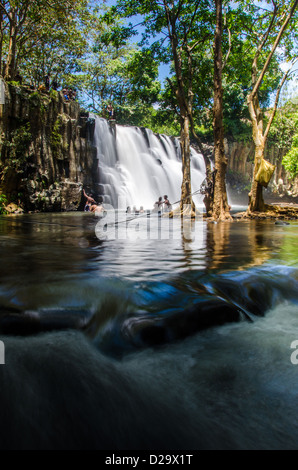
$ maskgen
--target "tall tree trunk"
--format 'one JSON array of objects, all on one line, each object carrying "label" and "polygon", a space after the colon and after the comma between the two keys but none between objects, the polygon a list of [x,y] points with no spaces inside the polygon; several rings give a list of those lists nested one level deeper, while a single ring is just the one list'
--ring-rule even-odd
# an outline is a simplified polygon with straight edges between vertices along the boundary
[{"label": "tall tree trunk", "polygon": [[213,198],[214,186],[213,175],[211,167],[211,162],[206,153],[203,147],[201,140],[197,134],[195,130],[193,115],[191,115],[190,118],[191,126],[191,130],[193,137],[197,143],[197,144],[202,155],[204,160],[206,170],[205,189],[204,196],[204,200],[203,200],[206,210],[207,217],[212,217],[213,203]]},{"label": "tall tree trunk", "polygon": [[[190,52],[186,45],[186,40],[187,34],[185,30],[184,45],[179,45],[179,41],[177,31],[177,26],[179,26],[179,13],[180,7],[176,11],[174,3],[167,0],[163,0],[167,24],[171,46],[177,84],[177,88],[174,90],[179,107],[179,113],[181,125],[181,142],[182,164],[182,178],[180,212],[184,211],[182,206],[187,205],[191,210],[191,216],[195,216],[195,205],[192,198],[191,183],[191,161],[190,138],[190,130],[192,111],[192,102],[193,98],[191,80],[192,77],[190,77],[188,89],[185,83],[185,76],[183,72],[183,63],[182,54],[185,49]],[[174,88],[171,83],[171,79],[169,81],[173,89]]]},{"label": "tall tree trunk", "polygon": [[216,30],[214,44],[214,135],[215,157],[215,178],[214,187],[213,210],[212,215],[215,220],[221,220],[230,219],[230,209],[228,203],[226,187],[226,171],[228,162],[225,155],[224,142],[223,113],[223,99],[222,76],[222,0],[215,0],[216,8]]},{"label": "tall tree trunk", "polygon": [[263,158],[264,158],[265,142],[263,131],[263,118],[259,103],[258,97],[256,95],[254,98],[249,94],[248,101],[248,107],[252,123],[253,137],[255,148],[254,168],[252,185],[251,190],[249,194],[249,203],[248,212],[255,211],[262,211],[265,209],[265,205],[263,197],[263,191],[262,187],[255,179]]},{"label": "tall tree trunk", "polygon": [[3,13],[1,9],[0,11],[0,75],[2,75],[3,71],[2,59],[3,45],[4,30],[3,21]]},{"label": "tall tree trunk", "polygon": [[195,205],[192,199],[191,180],[191,161],[190,154],[191,156],[190,143],[190,124],[189,115],[182,116],[181,125],[181,137],[180,144],[181,142],[182,164],[182,170],[183,176],[181,190],[181,199],[180,208],[183,212],[183,206],[187,205],[194,214],[195,212]]},{"label": "tall tree trunk", "polygon": [[5,75],[5,79],[9,81],[14,79],[16,73],[15,66],[16,57],[17,37],[16,15],[16,11],[12,11],[9,19],[10,21],[10,25],[9,44],[7,62]]},{"label": "tall tree trunk", "polygon": [[[263,117],[259,102],[258,95],[251,93],[247,99],[248,108],[252,124],[253,139],[255,146],[254,168],[252,186],[249,195],[249,203],[248,212],[255,211],[262,211],[264,208],[264,203],[262,186],[255,180],[258,171],[264,156],[265,142],[263,134]],[[258,76],[258,72],[257,63],[259,50],[254,58],[252,66],[252,83],[254,89]]]}]

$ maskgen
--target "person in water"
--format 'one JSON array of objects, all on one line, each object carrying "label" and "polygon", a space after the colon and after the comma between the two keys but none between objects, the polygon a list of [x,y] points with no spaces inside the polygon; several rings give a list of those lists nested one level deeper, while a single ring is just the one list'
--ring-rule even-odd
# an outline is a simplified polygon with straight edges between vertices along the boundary
[{"label": "person in water", "polygon": [[158,201],[156,203],[155,201],[154,208],[154,209],[159,211],[160,210],[161,210],[163,204],[162,197],[159,197]]},{"label": "person in water", "polygon": [[169,200],[167,195],[164,195],[164,203],[163,201],[164,207],[166,212],[168,212],[172,210],[172,206]]},{"label": "person in water", "polygon": [[96,201],[93,199],[91,195],[87,195],[84,189],[83,188],[83,193],[86,200],[84,211],[87,212],[91,211],[92,205],[93,204],[97,205],[96,204]]},{"label": "person in water", "polygon": [[95,213],[95,215],[99,215],[103,213],[104,213],[105,210],[102,204],[101,203],[97,205],[96,204],[91,206],[90,212],[93,213]]}]

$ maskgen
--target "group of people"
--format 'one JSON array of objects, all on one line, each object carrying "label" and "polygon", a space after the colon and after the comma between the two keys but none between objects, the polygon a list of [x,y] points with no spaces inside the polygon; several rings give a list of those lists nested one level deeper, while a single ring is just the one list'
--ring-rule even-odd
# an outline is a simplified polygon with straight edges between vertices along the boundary
[{"label": "group of people", "polygon": [[164,195],[164,199],[161,197],[159,197],[158,201],[155,202],[154,206],[154,210],[159,212],[163,211],[165,212],[169,212],[172,210],[172,206],[167,195]]},{"label": "group of people", "polygon": [[76,100],[76,96],[77,94],[76,90],[75,90],[71,88],[65,87],[62,91],[64,99],[67,101],[74,101]]},{"label": "group of people", "polygon": [[[167,195],[164,195],[164,197],[159,197],[158,201],[155,202],[153,212],[157,212],[159,213],[164,212],[168,212],[172,211],[172,204],[171,204]],[[143,214],[145,211],[143,206],[142,205],[139,210],[134,205],[132,209],[129,205],[126,210],[126,214],[132,214],[136,215]],[[150,212],[151,211],[147,211],[147,213]]]},{"label": "group of people", "polygon": [[[43,78],[43,82],[37,87],[32,80],[29,86],[32,91],[36,89],[43,93],[48,93],[51,89],[58,92],[59,86],[56,77],[51,80],[51,73],[47,73]],[[62,93],[64,98],[67,102],[70,101],[75,101],[77,97],[77,91],[74,89],[66,86],[62,89]],[[114,119],[115,114],[112,105],[110,104],[107,109],[108,113],[109,119]],[[23,78],[18,69],[14,80],[22,84],[23,82]]]},{"label": "group of people", "polygon": [[[41,91],[47,91],[47,92],[51,89],[55,91],[58,91],[59,86],[57,80],[53,79],[51,83],[51,75],[49,72],[44,78],[44,85],[42,85],[43,90]],[[68,101],[76,100],[77,93],[75,89],[70,88],[66,86],[62,89],[62,93],[65,100]]]},{"label": "group of people", "polygon": [[[159,213],[164,212],[168,212],[172,211],[172,204],[171,204],[167,195],[164,195],[164,197],[159,197],[158,201],[155,202],[153,212],[157,212]],[[129,205],[126,210],[126,214],[132,214],[136,215],[143,214],[145,211],[143,206],[142,205],[139,210],[134,205],[132,209]],[[147,211],[147,213],[150,212],[151,211]]]},{"label": "group of people", "polygon": [[[85,189],[83,189],[83,194],[86,200],[84,210],[86,212],[97,213],[104,212],[104,208],[101,202],[97,203],[91,194],[86,193]],[[158,201],[155,202],[154,207],[154,212],[169,212],[172,210],[172,206],[167,195],[164,195],[164,197],[159,197]],[[139,210],[135,205],[132,209],[129,205],[126,210],[126,214],[131,215],[129,214],[139,215],[145,213],[144,207],[142,205]],[[146,211],[149,212],[151,211]]]},{"label": "group of people", "polygon": [[136,215],[143,214],[145,211],[143,206],[140,207],[140,209],[137,209],[134,205],[132,209],[130,206],[128,206],[126,212],[126,214],[134,214]]},{"label": "group of people", "polygon": [[[58,91],[59,85],[56,79],[51,80],[51,75],[49,72],[48,74],[44,76],[44,80],[42,84],[39,86],[38,90],[45,93],[48,93],[51,89],[55,91]],[[77,96],[77,92],[76,90],[66,86],[62,89],[62,93],[64,98],[67,102],[71,101],[75,101]],[[34,87],[32,84],[31,88],[34,89]]]}]

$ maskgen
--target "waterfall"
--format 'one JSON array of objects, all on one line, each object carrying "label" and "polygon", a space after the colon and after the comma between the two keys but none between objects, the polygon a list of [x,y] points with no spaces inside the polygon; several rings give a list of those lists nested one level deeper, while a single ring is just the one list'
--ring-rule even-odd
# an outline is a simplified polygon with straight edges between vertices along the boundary
[{"label": "waterfall", "polygon": [[[172,203],[177,201],[181,198],[182,168],[179,140],[163,135],[157,135],[148,129],[116,125],[115,133],[108,122],[104,119],[96,117],[95,134],[95,144],[97,151],[99,178],[99,192],[103,197],[105,203],[117,208],[119,199],[125,202],[126,206],[142,206],[146,209],[152,209],[155,202],[160,196],[168,195],[169,199]],[[192,184],[192,192],[198,191],[205,177],[205,164],[202,156],[192,149],[191,162]],[[197,206],[203,206],[202,195],[197,195],[193,197]]]}]

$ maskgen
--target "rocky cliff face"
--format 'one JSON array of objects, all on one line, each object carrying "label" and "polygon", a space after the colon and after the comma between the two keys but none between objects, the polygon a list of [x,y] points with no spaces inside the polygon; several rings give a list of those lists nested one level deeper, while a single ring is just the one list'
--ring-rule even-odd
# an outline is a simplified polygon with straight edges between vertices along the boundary
[{"label": "rocky cliff face", "polygon": [[[249,191],[253,175],[254,161],[254,142],[238,142],[225,140],[225,151],[228,158],[228,171],[227,180],[232,190],[241,194],[248,200],[247,195]],[[282,164],[282,159],[286,152],[278,146],[270,144],[266,146],[265,159],[276,165],[276,169],[266,192],[265,198],[276,199],[284,197],[289,199],[298,197],[298,180],[294,181],[289,180],[288,176]]]},{"label": "rocky cliff face", "polygon": [[7,197],[9,202],[22,206],[25,211],[69,211],[79,209],[82,204],[82,187],[92,190],[96,189],[97,179],[97,169],[96,150],[92,146],[92,141],[94,129],[94,120],[80,110],[79,104],[73,101],[66,102],[62,94],[57,92],[43,93],[24,87],[6,86],[5,104],[0,106],[0,130],[1,134],[0,147],[1,152],[0,169],[0,189]]}]

